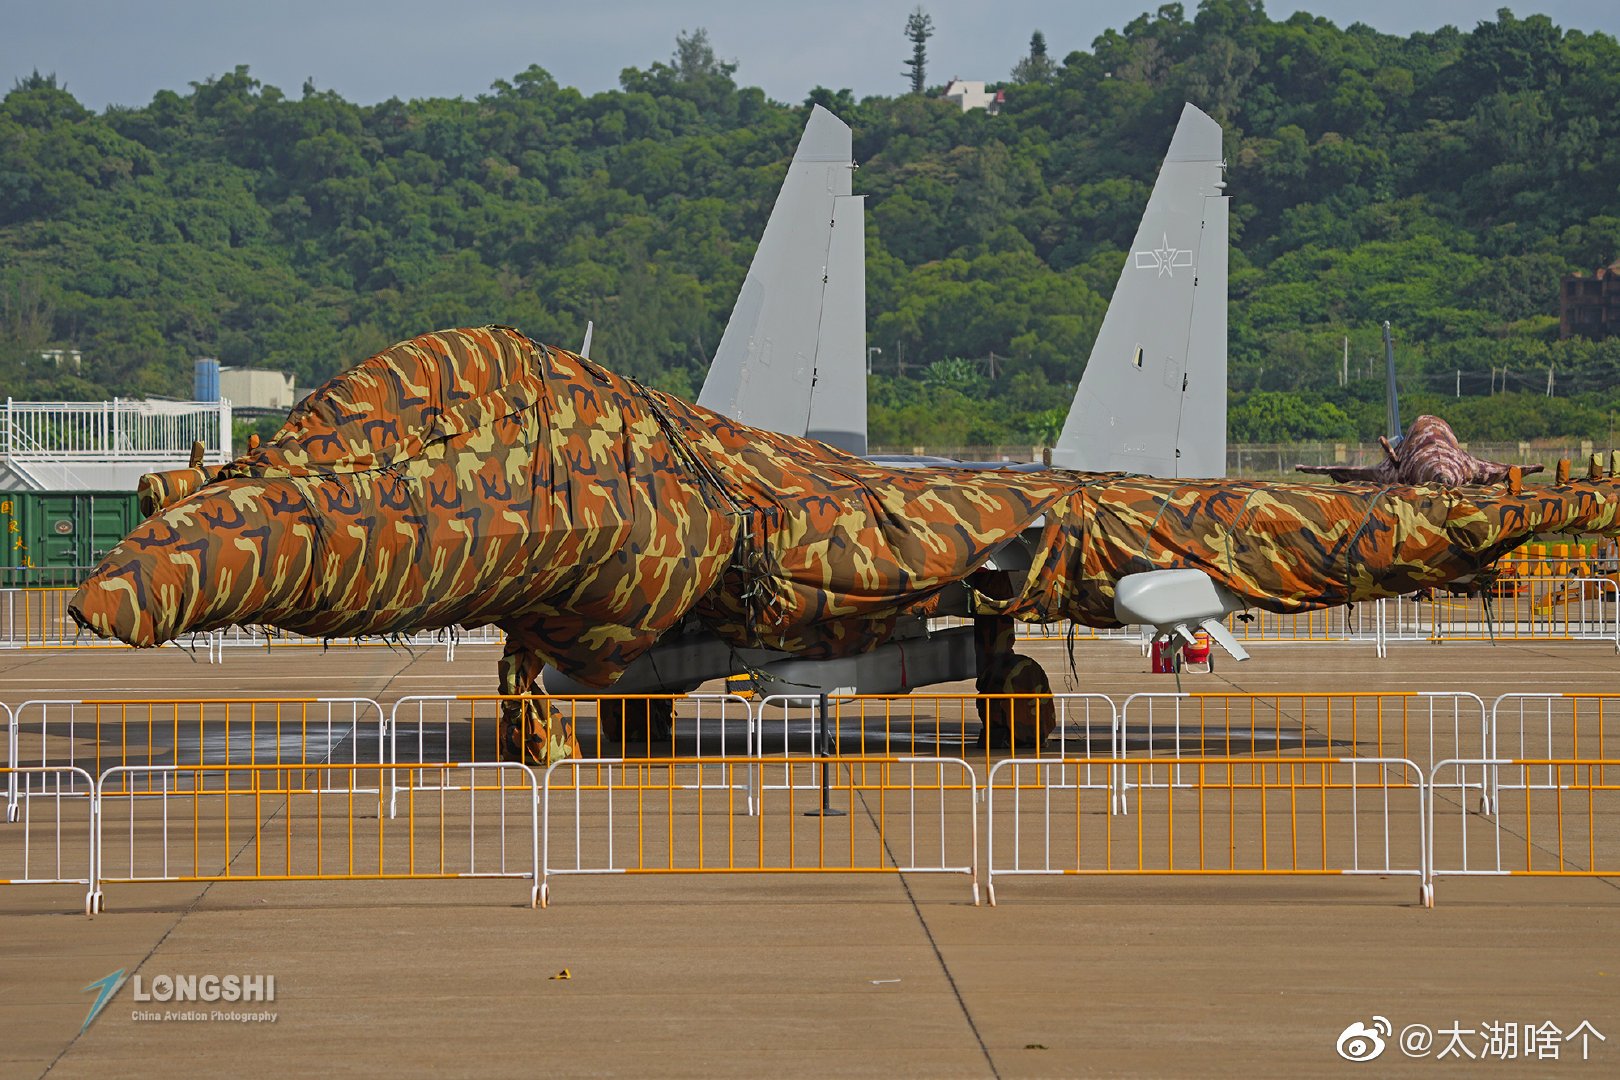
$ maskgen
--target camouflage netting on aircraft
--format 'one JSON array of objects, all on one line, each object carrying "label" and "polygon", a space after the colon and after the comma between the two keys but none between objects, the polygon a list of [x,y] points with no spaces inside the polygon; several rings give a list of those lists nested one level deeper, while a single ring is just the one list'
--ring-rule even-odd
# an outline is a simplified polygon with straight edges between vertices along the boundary
[{"label": "camouflage netting on aircraft", "polygon": [[[977,612],[1115,626],[1111,597],[1119,576],[1153,568],[1197,567],[1264,609],[1289,611],[1397,594],[1466,577],[1539,531],[1615,532],[1619,484],[1593,480],[1514,496],[1484,490],[1153,480],[1118,475],[886,469],[806,440],[748,428],[500,326],[426,334],[380,353],[316,391],[276,435],[143,523],[84,581],[70,609],[92,631],[144,647],[225,624],[270,625],[313,636],[379,635],[494,622],[507,632],[500,692],[530,692],[545,663],[602,688],[676,623],[693,618],[736,646],[775,648],[811,658],[855,654],[885,641],[900,616],[930,612],[948,590],[965,588]],[[1004,599],[974,589],[974,576],[1000,548],[1038,526],[1033,567]],[[542,760],[572,752],[572,733],[527,715],[528,755]]]}]

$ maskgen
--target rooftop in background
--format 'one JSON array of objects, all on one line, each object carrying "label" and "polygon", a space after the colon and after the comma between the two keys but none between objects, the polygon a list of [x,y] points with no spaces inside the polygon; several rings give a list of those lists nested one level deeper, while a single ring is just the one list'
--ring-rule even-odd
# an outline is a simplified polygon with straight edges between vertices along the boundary
[{"label": "rooftop in background", "polygon": [[1620,259],[1606,267],[1599,268],[1590,276],[1578,272],[1563,276],[1560,293],[1560,340],[1577,336],[1600,340],[1620,333]]},{"label": "rooftop in background", "polygon": [[956,102],[964,112],[974,109],[985,109],[993,115],[998,113],[1005,99],[1003,91],[988,92],[984,81],[964,81],[953,77],[941,96],[946,100]]}]

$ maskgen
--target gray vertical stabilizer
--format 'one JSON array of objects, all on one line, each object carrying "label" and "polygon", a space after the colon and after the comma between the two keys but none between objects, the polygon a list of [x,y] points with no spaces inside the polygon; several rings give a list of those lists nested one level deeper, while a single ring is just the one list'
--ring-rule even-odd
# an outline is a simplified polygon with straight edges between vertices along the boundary
[{"label": "gray vertical stabilizer", "polygon": [[1225,476],[1226,398],[1227,198],[1224,194],[1221,128],[1213,119],[1189,103],[1185,106],[1052,456],[1055,467],[1098,471],[1126,471],[1168,478]]},{"label": "gray vertical stabilizer", "polygon": [[793,435],[811,434],[844,449],[865,448],[865,349],[863,200],[851,196],[852,150],[850,128],[825,109],[814,106],[698,399],[699,404],[754,426]]},{"label": "gray vertical stabilizer", "polygon": [[860,457],[867,453],[867,424],[864,241],[864,195],[836,197],[827,262],[827,278],[823,295],[808,427],[804,434]]}]

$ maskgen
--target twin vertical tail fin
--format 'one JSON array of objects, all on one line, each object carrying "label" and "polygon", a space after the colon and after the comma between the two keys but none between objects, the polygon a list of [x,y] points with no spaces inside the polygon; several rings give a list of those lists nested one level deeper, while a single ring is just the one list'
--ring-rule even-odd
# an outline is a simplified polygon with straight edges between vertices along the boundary
[{"label": "twin vertical tail fin", "polygon": [[1226,426],[1228,197],[1223,194],[1222,132],[1215,120],[1188,103],[1181,116],[1051,459],[1055,466],[1093,471],[1125,471],[1165,478],[1219,477],[1225,474]]},{"label": "twin vertical tail fin", "polygon": [[697,402],[746,424],[792,435],[808,435],[854,454],[866,453],[864,239],[864,198],[851,195],[853,163],[850,128],[828,111],[814,106]]}]

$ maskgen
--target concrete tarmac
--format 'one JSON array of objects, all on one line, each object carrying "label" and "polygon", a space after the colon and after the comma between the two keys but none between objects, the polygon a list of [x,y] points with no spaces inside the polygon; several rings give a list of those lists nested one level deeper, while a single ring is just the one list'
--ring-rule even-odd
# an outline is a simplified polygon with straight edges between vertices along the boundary
[{"label": "concrete tarmac", "polygon": [[[1541,1030],[1540,1058],[1463,1062],[1467,1071],[1614,1073],[1620,1066],[1620,883],[1611,878],[1443,879],[1434,910],[1422,909],[1411,878],[1011,878],[998,883],[999,907],[974,907],[963,878],[873,873],[859,876],[656,876],[559,879],[550,909],[530,910],[522,881],[217,883],[108,886],[105,914],[86,920],[75,887],[0,887],[0,1077],[213,1074],[677,1076],[756,1075],[1082,1076],[1355,1075],[1334,1047],[1347,1026],[1386,1017],[1394,1029],[1374,1068],[1420,1075],[1487,1050],[1487,1024]],[[350,648],[228,650],[223,665],[204,664],[173,648],[146,654],[120,649],[0,653],[0,699],[364,695],[388,705],[407,693],[492,693],[496,649],[397,651]],[[1214,675],[1183,676],[1188,691],[1467,690],[1489,700],[1503,692],[1620,692],[1620,663],[1611,646],[1560,644],[1393,645],[1383,661],[1366,645],[1262,645],[1244,666],[1219,658]],[[180,1005],[136,1001],[131,980],[82,1031],[94,994],[83,989],[119,969],[151,989],[162,975],[274,975],[273,1003]],[[1082,642],[1072,674],[1060,643],[1029,644],[1059,689],[1124,694],[1172,687],[1129,644]],[[1396,1043],[1404,1029],[1421,1023],[1438,1037],[1424,1057],[1408,1058]],[[275,1020],[165,1018],[190,1011],[274,1012]],[[1584,1020],[1608,1040],[1592,1038],[1562,1039]],[[1546,1023],[1558,1028],[1557,1061],[1547,1058]],[[1437,1061],[1454,1027],[1464,1048]]]}]

